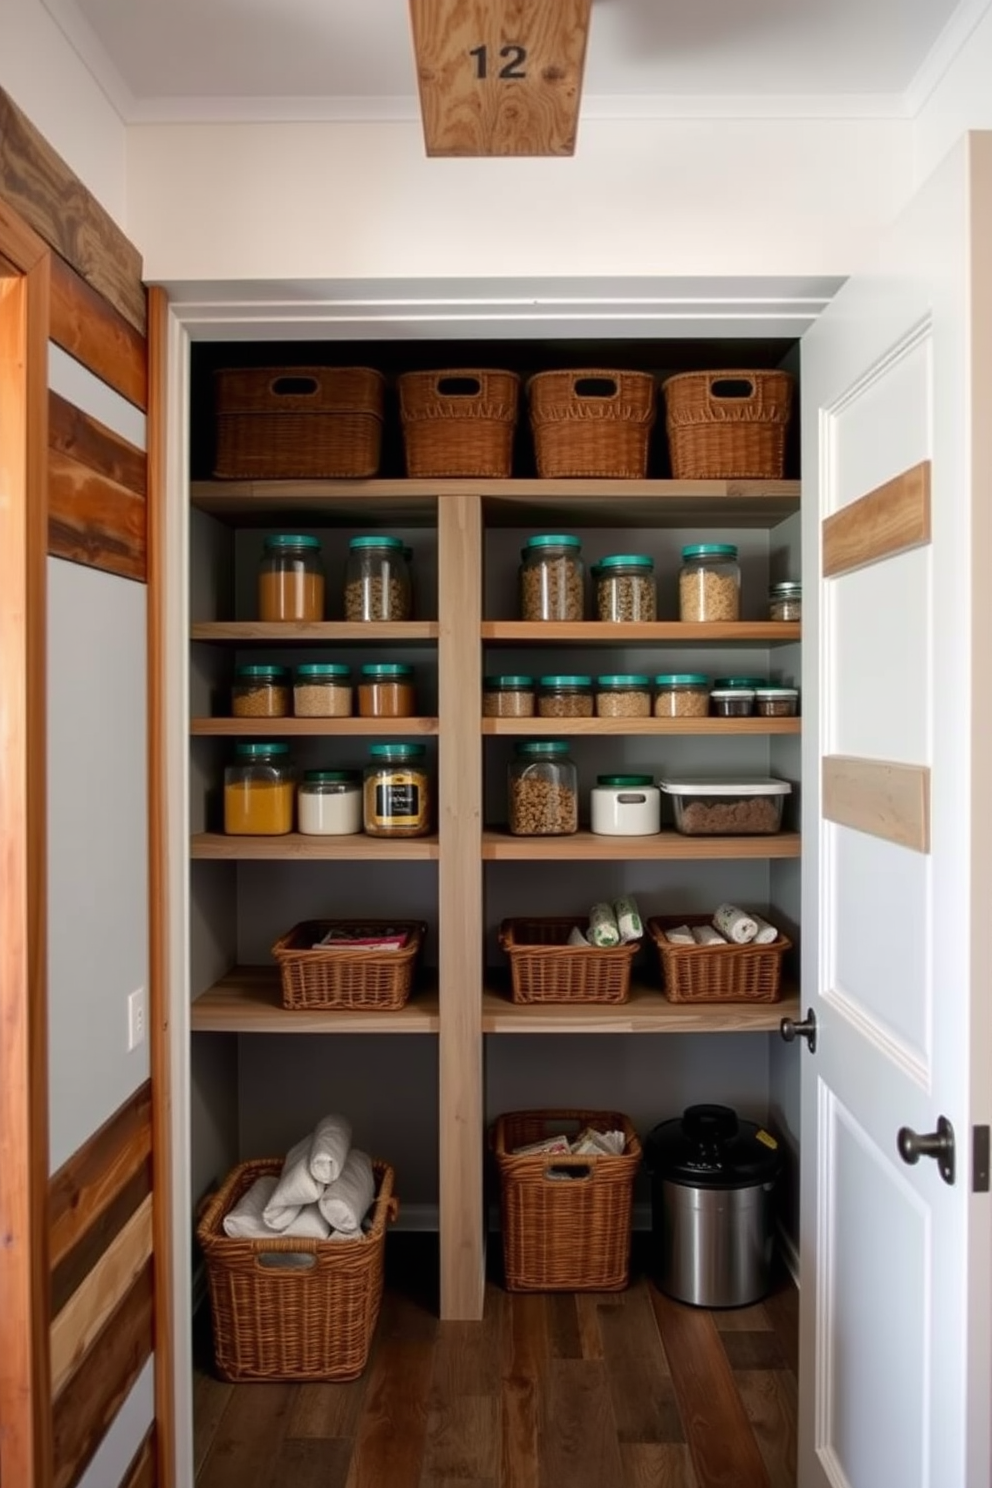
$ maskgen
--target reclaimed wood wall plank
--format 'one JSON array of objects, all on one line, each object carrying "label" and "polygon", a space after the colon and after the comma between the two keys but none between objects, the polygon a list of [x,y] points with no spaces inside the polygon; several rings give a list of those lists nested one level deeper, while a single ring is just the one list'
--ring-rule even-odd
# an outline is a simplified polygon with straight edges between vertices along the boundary
[{"label": "reclaimed wood wall plank", "polygon": [[156,1470],[156,1429],[153,1423],[138,1449],[121,1482],[120,1488],[155,1488],[158,1481]]},{"label": "reclaimed wood wall plank", "polygon": [[142,412],[148,409],[147,343],[144,337],[62,259],[52,255],[51,339]]},{"label": "reclaimed wood wall plank", "polygon": [[62,1166],[51,1178],[49,1185],[49,1214],[51,1261],[53,1266],[58,1266],[139,1169],[146,1163],[151,1151],[151,1084],[147,1080]]},{"label": "reclaimed wood wall plank", "polygon": [[147,459],[144,452],[55,392],[49,391],[49,447],[76,460],[83,465],[143,498],[147,496]]},{"label": "reclaimed wood wall plank", "polygon": [[152,1191],[152,1163],[150,1154],[110,1203],[97,1216],[76,1244],[52,1271],[51,1286],[51,1312],[53,1317],[59,1313],[116,1237]]},{"label": "reclaimed wood wall plank", "polygon": [[930,772],[928,767],[849,756],[827,755],[822,760],[822,811],[825,819],[922,853],[928,853],[930,841]]},{"label": "reclaimed wood wall plank", "polygon": [[144,581],[146,577],[147,507],[144,499],[89,469],[71,457],[50,450],[49,455],[49,505],[48,550],[51,556],[63,558],[127,578]]},{"label": "reclaimed wood wall plank", "polygon": [[931,461],[923,461],[828,517],[822,522],[823,577],[836,577],[926,544],[931,541]]}]

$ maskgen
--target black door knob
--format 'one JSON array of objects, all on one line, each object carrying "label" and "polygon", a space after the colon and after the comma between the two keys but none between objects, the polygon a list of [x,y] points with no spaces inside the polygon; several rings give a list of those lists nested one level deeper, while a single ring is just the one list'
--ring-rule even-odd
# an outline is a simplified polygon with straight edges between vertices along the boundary
[{"label": "black door knob", "polygon": [[901,1127],[897,1136],[897,1148],[902,1161],[913,1166],[924,1156],[936,1159],[941,1177],[949,1184],[953,1185],[955,1174],[955,1143],[953,1127],[945,1117],[941,1116],[938,1120],[936,1132],[920,1134],[908,1127]]},{"label": "black door knob", "polygon": [[814,1011],[810,1008],[807,1012],[805,1020],[797,1021],[787,1017],[782,1018],[780,1022],[780,1034],[784,1041],[791,1043],[798,1037],[803,1038],[807,1041],[811,1053],[815,1053],[817,1038],[817,1023]]}]

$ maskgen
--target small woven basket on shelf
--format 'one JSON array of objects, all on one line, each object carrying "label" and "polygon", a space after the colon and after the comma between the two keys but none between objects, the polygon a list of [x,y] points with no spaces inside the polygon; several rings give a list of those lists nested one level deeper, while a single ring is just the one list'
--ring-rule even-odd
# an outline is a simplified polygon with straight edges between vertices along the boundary
[{"label": "small woven basket on shelf", "polygon": [[744,1002],[774,1003],[780,1000],[782,962],[785,952],[791,949],[791,942],[784,934],[771,944],[688,946],[672,945],[665,937],[665,930],[682,925],[692,927],[712,924],[711,918],[705,915],[654,916],[646,922],[646,930],[657,948],[664,994],[673,1003],[721,1003]]},{"label": "small woven basket on shelf", "polygon": [[608,948],[567,945],[568,938],[573,928],[585,928],[587,917],[536,917],[504,919],[499,929],[499,943],[511,964],[511,1000],[516,1004],[551,1003],[625,1003],[629,996],[631,963],[640,948],[640,941]]},{"label": "small woven basket on shelf", "polygon": [[369,919],[360,923],[371,932],[407,930],[408,943],[399,950],[378,951],[331,946],[314,949],[316,943],[331,929],[353,927],[356,921],[328,919],[301,922],[274,943],[272,953],[280,968],[283,1007],[295,1009],[335,1009],[357,1011],[394,1011],[403,1007],[410,997],[417,962],[427,932],[424,922]]},{"label": "small woven basket on shelf", "polygon": [[[614,1112],[561,1109],[513,1112],[497,1118],[490,1139],[500,1178],[505,1284],[509,1291],[591,1290],[616,1291],[628,1286],[634,1181],[641,1159],[641,1146],[629,1118]],[[625,1136],[624,1154],[618,1156],[516,1155],[514,1149],[566,1130],[571,1137],[587,1126],[601,1131],[622,1130]],[[570,1171],[574,1177],[553,1176]]]},{"label": "small woven basket on shelf", "polygon": [[215,1361],[218,1373],[226,1380],[345,1380],[360,1376],[366,1364],[382,1298],[385,1230],[398,1213],[393,1169],[383,1162],[373,1162],[377,1191],[370,1230],[354,1240],[318,1240],[277,1236],[262,1240],[229,1239],[223,1232],[223,1218],[260,1176],[278,1176],[284,1164],[282,1158],[245,1162],[234,1169],[219,1190],[206,1201],[196,1232],[206,1260],[213,1322]]},{"label": "small woven basket on shelf", "polygon": [[384,377],[374,369],[359,367],[302,367],[219,370],[214,373],[216,428],[215,477],[223,479],[281,479],[368,478],[378,473],[383,419]]},{"label": "small woven basket on shelf", "polygon": [[656,418],[656,383],[649,373],[596,369],[539,372],[528,381],[530,413],[538,475],[543,478],[590,478],[643,479],[647,472],[649,437]]},{"label": "small woven basket on shelf", "polygon": [[679,374],[667,379],[662,386],[666,409],[666,423],[673,477],[677,479],[781,479],[784,471],[785,440],[793,402],[793,378],[779,370],[730,370]]},{"label": "small woven basket on shelf", "polygon": [[514,372],[490,369],[451,369],[447,370],[410,372],[400,375],[398,385],[407,473],[410,477],[509,477],[512,469],[512,447],[518,411],[520,379]]}]

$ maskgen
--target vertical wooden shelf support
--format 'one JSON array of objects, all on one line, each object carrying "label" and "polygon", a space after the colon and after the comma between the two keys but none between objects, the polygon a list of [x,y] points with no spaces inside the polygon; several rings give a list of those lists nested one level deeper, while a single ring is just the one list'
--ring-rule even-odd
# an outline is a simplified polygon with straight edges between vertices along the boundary
[{"label": "vertical wooden shelf support", "polygon": [[439,1039],[440,1309],[443,1320],[481,1320],[484,1300],[482,992],[481,947],[483,940],[481,844],[482,810],[482,764],[478,717],[481,688],[481,497],[443,494],[438,497],[439,637],[438,647],[439,713],[444,722],[439,738],[439,815],[440,1028]]}]

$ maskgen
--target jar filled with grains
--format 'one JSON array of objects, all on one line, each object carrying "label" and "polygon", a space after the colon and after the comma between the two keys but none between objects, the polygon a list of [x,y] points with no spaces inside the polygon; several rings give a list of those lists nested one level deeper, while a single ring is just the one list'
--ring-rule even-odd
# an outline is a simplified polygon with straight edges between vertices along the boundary
[{"label": "jar filled with grains", "polygon": [[377,535],[353,537],[350,542],[345,581],[344,611],[347,621],[407,621],[412,615],[411,580],[405,545],[397,538]]},{"label": "jar filled with grains", "polygon": [[371,836],[390,837],[414,837],[426,835],[430,831],[431,809],[430,779],[424,763],[425,747],[419,743],[389,743],[370,745],[370,763],[365,767],[363,790],[363,820],[365,832]]},{"label": "jar filled with grains", "polygon": [[283,835],[293,831],[295,776],[287,744],[279,742],[237,743],[234,763],[226,768],[224,778],[224,831],[236,835]]},{"label": "jar filled with grains", "polygon": [[800,582],[784,581],[769,586],[769,620],[781,622],[800,622],[802,617],[802,586]]},{"label": "jar filled with grains", "polygon": [[709,712],[709,679],[703,674],[687,674],[662,674],[655,677],[654,715],[660,717],[672,717],[705,718]]},{"label": "jar filled with grains", "polygon": [[352,714],[353,693],[351,683],[351,669],[347,665],[328,663],[306,663],[297,667],[294,688],[294,714],[299,717],[346,717]]},{"label": "jar filled with grains", "polygon": [[598,677],[596,683],[595,710],[598,717],[638,718],[651,716],[651,686],[649,676],[640,674],[611,674]]},{"label": "jar filled with grains", "polygon": [[710,692],[710,708],[713,715],[719,717],[747,717],[753,713],[755,694],[754,690],[740,687],[730,688],[715,688]]},{"label": "jar filled with grains", "polygon": [[277,534],[266,537],[258,577],[258,617],[265,622],[299,622],[320,621],[324,618],[325,582],[321,556],[321,542],[315,537],[291,534]]},{"label": "jar filled with grains", "polygon": [[591,675],[549,675],[539,678],[537,693],[537,712],[539,717],[566,718],[593,717],[594,705]]},{"label": "jar filled with grains", "polygon": [[409,665],[394,663],[373,663],[362,665],[358,690],[358,712],[360,717],[385,717],[392,718],[413,716],[415,709],[415,698],[413,680],[413,668]]},{"label": "jar filled with grains", "polygon": [[514,674],[503,674],[484,677],[482,713],[484,717],[533,717],[535,712],[534,680],[530,676]]},{"label": "jar filled with grains", "polygon": [[235,669],[234,680],[231,691],[231,712],[234,717],[278,718],[287,716],[290,711],[290,701],[289,670],[281,665],[241,665]]},{"label": "jar filled with grains", "polygon": [[736,546],[728,544],[695,544],[682,548],[682,563],[679,575],[679,608],[681,621],[703,623],[735,622],[739,620],[741,579]]},{"label": "jar filled with grains", "polygon": [[619,622],[648,622],[656,620],[656,589],[653,560],[647,555],[612,555],[602,559],[594,570],[594,578],[597,618],[602,621]]},{"label": "jar filled with grains", "polygon": [[581,556],[581,541],[574,536],[549,534],[530,537],[521,552],[522,559],[519,572],[521,618],[527,621],[581,621],[584,616],[584,568]]},{"label": "jar filled with grains", "polygon": [[356,770],[308,770],[299,786],[297,803],[299,832],[306,835],[351,835],[362,832],[363,812],[363,799],[361,773]]},{"label": "jar filled with grains", "polygon": [[795,716],[798,710],[798,689],[789,687],[766,687],[755,690],[755,712],[761,717],[788,717]]},{"label": "jar filled with grains", "polygon": [[569,755],[569,745],[563,741],[523,741],[516,746],[516,754],[508,770],[508,812],[510,833],[516,835],[569,835],[578,831],[578,792],[576,767]]}]

